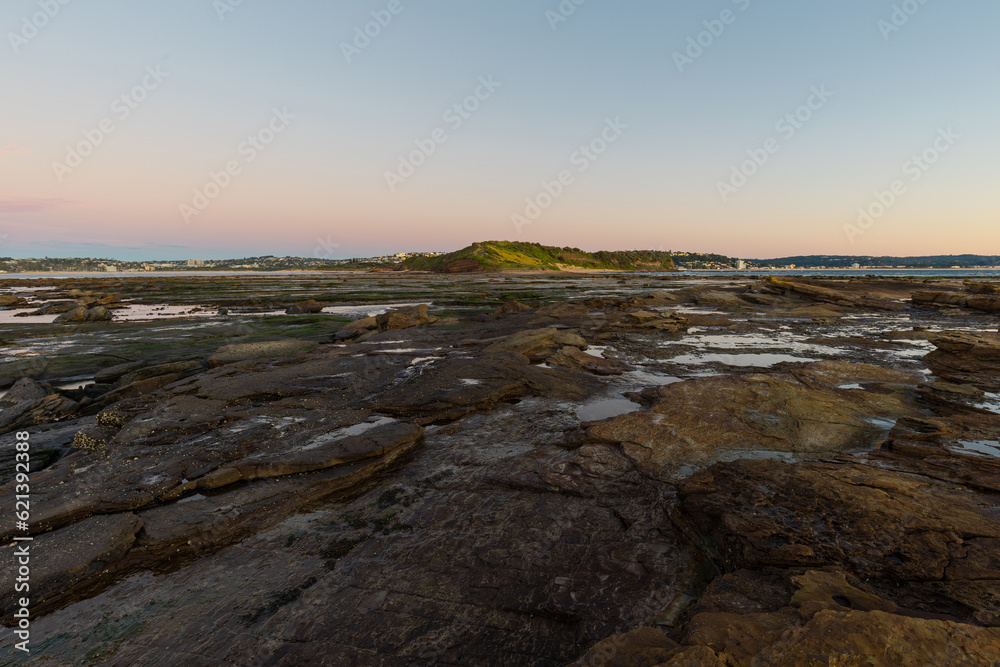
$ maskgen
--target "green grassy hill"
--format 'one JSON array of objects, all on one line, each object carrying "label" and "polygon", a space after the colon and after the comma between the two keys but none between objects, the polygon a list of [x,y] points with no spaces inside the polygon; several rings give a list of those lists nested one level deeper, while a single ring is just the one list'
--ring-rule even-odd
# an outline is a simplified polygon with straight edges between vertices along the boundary
[{"label": "green grassy hill", "polygon": [[544,246],[534,243],[499,241],[489,241],[475,244],[458,251],[434,257],[415,257],[406,260],[399,268],[405,270],[428,271],[447,273],[509,271],[558,271],[566,267],[597,270],[642,271],[670,271],[675,269],[670,253],[659,251],[604,251],[589,253],[576,248]]}]

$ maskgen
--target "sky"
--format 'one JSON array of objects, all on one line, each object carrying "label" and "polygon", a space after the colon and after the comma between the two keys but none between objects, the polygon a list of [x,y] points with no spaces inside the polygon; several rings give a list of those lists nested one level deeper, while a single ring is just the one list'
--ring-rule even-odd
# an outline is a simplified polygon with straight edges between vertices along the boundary
[{"label": "sky", "polygon": [[525,241],[590,250],[645,249],[719,253],[734,257],[761,258],[804,254],[907,255],[962,253],[1000,254],[1000,122],[1000,3],[990,0],[843,0],[822,2],[743,0],[356,0],[348,3],[307,0],[4,0],[0,13],[0,257],[104,257],[126,260],[247,257],[267,254],[336,258],[414,251],[450,251],[483,239]]}]

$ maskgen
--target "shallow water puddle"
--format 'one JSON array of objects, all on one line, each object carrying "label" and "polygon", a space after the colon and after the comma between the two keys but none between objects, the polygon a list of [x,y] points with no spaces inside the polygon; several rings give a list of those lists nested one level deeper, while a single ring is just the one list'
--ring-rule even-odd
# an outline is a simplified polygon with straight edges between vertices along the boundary
[{"label": "shallow water puddle", "polygon": [[[215,307],[194,304],[181,306],[167,305],[153,305],[126,303],[126,308],[112,309],[115,321],[137,322],[188,317],[203,317],[218,318],[227,317],[218,315]],[[410,306],[425,305],[432,306],[433,302],[415,302],[410,303],[334,306],[324,308],[321,314],[345,316],[356,319],[381,315],[391,310]],[[24,309],[17,310],[0,310],[0,323],[41,324],[53,324],[58,314],[16,317],[18,313],[31,312]],[[282,316],[286,314],[284,310],[264,311],[244,311],[239,308],[230,308],[228,317],[258,317]]]},{"label": "shallow water puddle", "polygon": [[655,312],[667,312],[674,311],[681,314],[710,315],[726,316],[731,314],[724,311],[701,307],[693,306],[677,306],[675,307],[652,307],[648,309]]},{"label": "shallow water puddle", "polygon": [[601,400],[579,406],[576,412],[581,421],[585,422],[594,421],[598,421],[642,410],[642,406],[630,400],[623,398],[614,398]]},{"label": "shallow water puddle", "polygon": [[684,381],[684,379],[676,376],[647,369],[642,369],[626,373],[623,377],[641,386],[663,386]]},{"label": "shallow water puddle", "polygon": [[773,353],[733,354],[697,353],[677,356],[667,361],[684,365],[702,365],[716,363],[737,367],[758,367],[767,368],[784,362],[799,363],[813,362],[817,359],[799,357],[790,355]]},{"label": "shallow water puddle", "polygon": [[886,418],[879,418],[870,418],[866,421],[880,428],[887,435],[895,426],[898,420]]},{"label": "shallow water puddle", "polygon": [[996,458],[1000,458],[1000,442],[996,441],[982,440],[963,440],[956,443],[959,447],[967,451],[964,453],[971,453],[982,456],[987,456]]},{"label": "shallow water puddle", "polygon": [[912,349],[908,349],[888,350],[887,352],[891,355],[905,359],[921,359],[927,355],[931,351],[935,349],[932,345],[928,348],[921,347]]},{"label": "shallow water puddle", "polygon": [[314,449],[329,443],[343,438],[362,435],[371,430],[378,427],[389,424],[395,423],[399,420],[388,417],[381,417],[372,421],[368,421],[335,430],[329,433],[320,436],[310,444],[302,448],[301,451],[306,451]]},{"label": "shallow water puddle", "polygon": [[54,385],[54,388],[58,390],[79,390],[97,383],[91,378],[76,378],[78,379],[61,384]]},{"label": "shallow water puddle", "polygon": [[975,404],[975,407],[997,414],[1000,414],[1000,393],[986,393],[984,396],[987,400],[983,402]]},{"label": "shallow water puddle", "polygon": [[787,333],[771,334],[751,333],[747,334],[707,334],[688,336],[676,344],[700,348],[734,350],[753,349],[776,350],[795,353],[837,355],[843,353],[844,349],[823,345],[803,342],[804,336]]}]

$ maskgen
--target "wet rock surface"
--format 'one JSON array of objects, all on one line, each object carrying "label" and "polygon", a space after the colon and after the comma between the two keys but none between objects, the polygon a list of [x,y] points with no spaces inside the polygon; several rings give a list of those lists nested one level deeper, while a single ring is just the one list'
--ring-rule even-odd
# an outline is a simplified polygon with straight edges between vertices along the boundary
[{"label": "wet rock surface", "polygon": [[324,308],[323,304],[313,299],[297,302],[289,306],[286,310],[286,314],[291,314],[295,315],[300,314],[313,314],[321,312]]},{"label": "wet rock surface", "polygon": [[[914,377],[873,367],[840,363],[833,374],[828,361],[784,373],[710,377],[668,385],[652,392],[653,403],[648,411],[630,413],[592,426],[587,435],[594,440],[618,444],[649,475],[676,479],[687,476],[693,469],[730,458],[788,454],[799,458],[820,458],[837,453],[872,449],[885,433],[872,418],[897,418],[916,410],[906,404],[907,383],[917,382]],[[867,389],[849,390],[836,388],[850,380],[867,380]]]},{"label": "wet rock surface", "polygon": [[[268,308],[297,301],[278,290],[236,298],[237,285],[205,278],[216,297],[181,328],[127,321],[7,325],[6,394],[0,397],[0,432],[30,429],[33,444],[31,534],[38,554],[33,566],[33,653],[9,664],[239,665],[663,665],[992,664],[1000,659],[1000,360],[994,315],[969,297],[992,297],[988,284],[787,278],[687,282],[653,277],[417,277],[353,276],[326,293],[318,282],[299,286],[327,308],[255,320],[240,311],[219,319],[217,308]],[[145,282],[57,287],[9,302],[25,309],[66,300],[88,309],[128,304],[177,285]],[[382,307],[337,305],[352,290],[385,291]],[[7,512],[0,519],[3,537],[21,534]],[[16,599],[6,587],[0,594],[7,623]],[[32,364],[33,351],[58,350],[47,364]],[[42,348],[48,336],[70,336],[63,347]],[[0,547],[0,566],[9,569],[14,547]],[[0,495],[13,499],[14,482],[6,477]],[[12,443],[3,443],[0,460],[14,460]],[[127,348],[101,336],[143,341]]]}]

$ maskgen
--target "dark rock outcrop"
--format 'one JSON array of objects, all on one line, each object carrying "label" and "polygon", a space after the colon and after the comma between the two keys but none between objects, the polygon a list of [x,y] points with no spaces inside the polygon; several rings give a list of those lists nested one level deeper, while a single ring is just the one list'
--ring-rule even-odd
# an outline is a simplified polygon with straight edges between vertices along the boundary
[{"label": "dark rock outcrop", "polygon": [[313,314],[322,312],[324,305],[314,300],[309,300],[297,302],[289,306],[286,310],[286,314]]},{"label": "dark rock outcrop", "polygon": [[1000,333],[983,333],[947,332],[929,339],[938,349],[926,356],[926,363],[935,375],[947,381],[959,384],[970,384],[983,390],[993,392],[1000,391]]},{"label": "dark rock outcrop", "polygon": [[89,308],[85,306],[79,306],[67,311],[57,317],[55,322],[67,324],[72,323],[99,322],[105,322],[113,320],[114,316],[113,312],[104,306],[96,306]]}]

